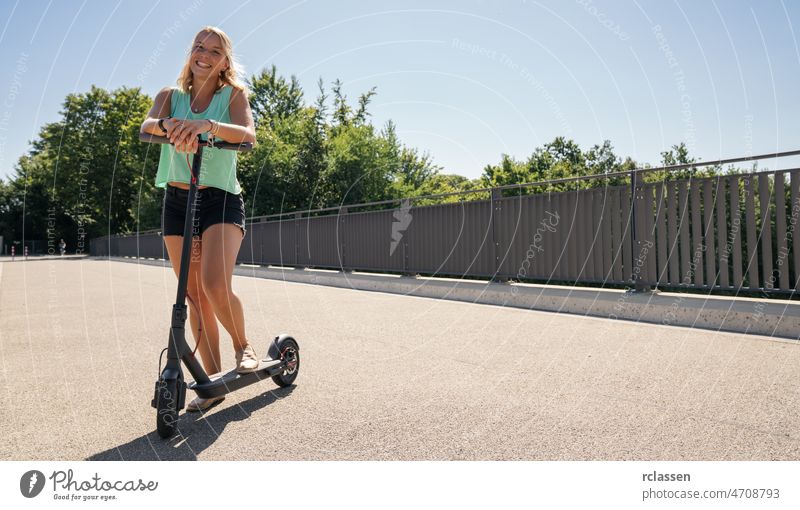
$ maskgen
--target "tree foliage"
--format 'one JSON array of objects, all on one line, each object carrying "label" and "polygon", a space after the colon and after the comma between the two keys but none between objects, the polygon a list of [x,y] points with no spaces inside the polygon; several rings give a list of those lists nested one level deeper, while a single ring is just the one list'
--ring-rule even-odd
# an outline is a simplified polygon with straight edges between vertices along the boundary
[{"label": "tree foliage", "polygon": [[137,88],[121,88],[110,92],[93,86],[90,91],[80,94],[69,94],[62,104],[61,119],[43,126],[29,153],[20,157],[15,167],[15,173],[8,183],[4,183],[0,206],[3,213],[0,233],[10,240],[26,238],[44,240],[51,249],[63,237],[71,248],[88,250],[88,239],[105,234],[135,231],[139,225],[142,214],[148,223],[158,217],[158,201],[150,171],[155,164],[158,153],[138,141],[139,127],[152,101]]}]

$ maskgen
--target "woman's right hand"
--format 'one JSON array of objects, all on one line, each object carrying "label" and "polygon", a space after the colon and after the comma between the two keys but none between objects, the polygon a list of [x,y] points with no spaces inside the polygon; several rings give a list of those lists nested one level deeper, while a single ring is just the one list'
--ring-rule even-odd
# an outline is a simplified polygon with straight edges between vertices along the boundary
[{"label": "woman's right hand", "polygon": [[204,133],[208,130],[207,125],[207,121],[201,120],[184,120],[169,118],[162,123],[167,130],[166,135],[174,145],[176,152],[181,153],[196,153],[198,146],[198,135]]}]

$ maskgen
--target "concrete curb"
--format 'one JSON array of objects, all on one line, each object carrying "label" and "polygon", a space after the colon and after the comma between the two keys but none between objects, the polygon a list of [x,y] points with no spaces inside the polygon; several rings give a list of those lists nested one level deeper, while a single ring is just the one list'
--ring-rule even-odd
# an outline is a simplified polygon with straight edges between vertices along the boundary
[{"label": "concrete curb", "polygon": [[[433,298],[455,300],[476,303],[634,321],[640,322],[760,335],[796,340],[800,340],[800,302],[785,300],[716,296],[663,292],[635,293],[614,289],[599,289],[517,283],[501,283],[447,278],[405,277],[394,275],[326,270],[236,265],[234,275],[282,280],[292,282]],[[112,257],[107,260],[153,265],[165,267],[170,264],[165,260]]]}]

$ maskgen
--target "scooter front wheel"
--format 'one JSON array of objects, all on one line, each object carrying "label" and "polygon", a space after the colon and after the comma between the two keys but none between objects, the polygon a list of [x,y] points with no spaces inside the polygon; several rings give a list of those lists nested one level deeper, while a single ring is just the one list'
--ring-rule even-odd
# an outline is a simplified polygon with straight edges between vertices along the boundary
[{"label": "scooter front wheel", "polygon": [[157,411],[157,430],[160,437],[165,439],[174,435],[177,428],[179,400],[178,387],[178,381],[159,379],[157,386],[157,403],[156,407]]},{"label": "scooter front wheel", "polygon": [[272,377],[273,381],[280,387],[286,387],[291,385],[297,377],[300,365],[300,360],[299,347],[297,343],[294,339],[288,337],[280,340],[278,344],[281,359],[285,364],[284,369],[278,374]]}]

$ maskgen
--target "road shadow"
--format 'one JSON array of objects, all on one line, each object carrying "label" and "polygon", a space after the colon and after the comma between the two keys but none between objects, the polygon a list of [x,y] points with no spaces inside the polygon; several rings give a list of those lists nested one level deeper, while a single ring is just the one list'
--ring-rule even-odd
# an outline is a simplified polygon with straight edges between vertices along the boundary
[{"label": "road shadow", "polygon": [[[93,455],[84,459],[96,461],[110,460],[115,461],[196,460],[198,455],[215,442],[229,423],[249,418],[252,413],[288,396],[293,392],[295,384],[288,387],[271,390],[245,401],[225,407],[214,407],[206,413],[191,413],[181,412],[178,422],[178,431],[171,439],[161,439],[154,429],[149,433],[124,444]],[[153,411],[153,424],[155,425],[155,410],[148,407],[147,411]],[[187,402],[191,399],[190,392],[187,392]]]}]

